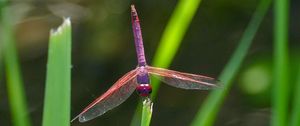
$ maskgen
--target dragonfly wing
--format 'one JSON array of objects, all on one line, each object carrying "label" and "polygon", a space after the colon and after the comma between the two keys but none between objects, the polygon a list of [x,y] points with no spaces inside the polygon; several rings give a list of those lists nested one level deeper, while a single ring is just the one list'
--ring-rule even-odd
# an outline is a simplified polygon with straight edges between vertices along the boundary
[{"label": "dragonfly wing", "polygon": [[137,74],[136,69],[131,71],[126,74],[121,78],[107,91],[102,95],[95,100],[89,105],[76,117],[73,120],[77,118],[79,118],[80,123],[81,122],[85,122],[95,118],[103,114],[109,110],[110,110],[124,102],[134,91],[135,90],[137,85],[136,78],[136,76]]},{"label": "dragonfly wing", "polygon": [[187,89],[193,89],[206,90],[211,89],[217,87],[219,87],[219,82],[215,79],[213,78],[200,75],[186,73],[160,68],[155,67],[147,66],[148,72],[152,75],[156,76],[157,77],[163,82],[167,84],[178,88]]}]

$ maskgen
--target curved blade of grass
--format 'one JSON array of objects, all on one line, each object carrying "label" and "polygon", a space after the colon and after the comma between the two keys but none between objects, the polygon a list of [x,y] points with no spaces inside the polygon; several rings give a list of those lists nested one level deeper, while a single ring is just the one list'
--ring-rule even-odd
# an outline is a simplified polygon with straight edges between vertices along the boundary
[{"label": "curved blade of grass", "polygon": [[224,85],[224,89],[216,90],[212,91],[211,93],[203,104],[203,105],[199,110],[193,122],[192,121],[192,126],[209,126],[213,125],[216,115],[219,110],[221,105],[224,100],[225,96],[227,95],[232,84],[232,81],[239,69],[247,53],[253,39],[257,30],[258,30],[259,26],[263,19],[270,5],[271,1],[272,0],[261,0],[261,1],[251,20],[244,33],[240,41],[238,46],[233,54],[231,58],[225,67],[220,76],[220,80]]},{"label": "curved blade of grass", "polygon": [[[154,56],[154,59],[152,65],[155,66],[165,68],[169,67],[178,49],[187,30],[189,25],[199,6],[201,2],[201,0],[180,0],[175,9],[165,29],[161,39],[157,50]],[[136,110],[131,123],[131,126],[139,126],[140,124],[141,110],[141,103],[139,103]],[[159,85],[159,80],[152,78],[151,79],[151,83],[153,90],[151,97],[154,100],[156,96],[158,91]]]},{"label": "curved blade of grass", "polygon": [[274,27],[274,80],[274,84],[272,102],[273,100],[272,113],[273,111],[272,120],[272,125],[275,126],[286,126],[287,124],[288,101],[288,20],[289,0],[275,0],[274,7],[274,14],[275,18]]},{"label": "curved blade of grass", "polygon": [[[165,68],[169,67],[175,56],[178,49],[187,30],[201,2],[201,0],[180,0],[180,1],[176,7],[168,23],[161,39],[157,50],[154,56],[153,65],[154,66]],[[153,99],[156,97],[158,91],[159,85],[159,81],[153,81],[152,84],[153,91],[151,95]]]},{"label": "curved blade of grass", "polygon": [[45,97],[44,104],[43,119],[43,123],[42,121],[43,126],[70,126],[70,98],[71,88],[70,90],[71,82],[71,23],[68,17],[61,26],[56,30],[52,30],[50,34],[50,38],[48,56],[47,73],[46,82]]},{"label": "curved blade of grass", "polygon": [[24,91],[22,78],[21,76],[19,63],[18,58],[17,51],[15,43],[13,28],[13,24],[11,24],[11,10],[7,7],[2,9],[2,19],[3,33],[2,38],[3,44],[4,66],[5,64],[6,75],[7,89],[10,107],[12,118],[12,124],[15,126],[30,126],[29,115],[27,108],[27,105],[25,96],[26,96]]},{"label": "curved blade of grass", "polygon": [[142,112],[141,126],[149,126],[150,124],[151,119],[152,115],[152,109],[153,105],[152,101],[148,98],[146,98],[145,100],[144,98]]}]

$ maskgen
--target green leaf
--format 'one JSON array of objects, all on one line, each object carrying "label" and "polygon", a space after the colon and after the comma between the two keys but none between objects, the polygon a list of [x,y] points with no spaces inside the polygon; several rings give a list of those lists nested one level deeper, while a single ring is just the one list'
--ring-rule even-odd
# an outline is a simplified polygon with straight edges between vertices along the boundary
[{"label": "green leaf", "polygon": [[10,12],[11,12],[10,8],[6,7],[5,7],[0,11],[2,12],[1,17],[2,21],[1,21],[3,28],[2,40],[3,48],[4,62],[6,73],[7,90],[8,94],[9,101],[11,114],[12,118],[12,124],[15,126],[30,126],[29,115],[27,108],[25,94],[23,86],[23,83],[21,75],[16,46],[15,44],[14,33],[14,29],[11,18]]},{"label": "green leaf", "polygon": [[272,0],[261,0],[261,1],[249,24],[244,33],[240,41],[238,46],[233,54],[231,58],[225,67],[220,76],[220,81],[224,84],[224,88],[222,89],[218,89],[214,90],[209,94],[208,98],[204,101],[203,105],[199,110],[193,122],[192,121],[192,126],[209,126],[213,125],[213,123],[216,117],[217,112],[218,112],[225,97],[228,93],[232,85],[232,81],[236,75],[247,53],[253,39],[259,27],[259,26],[263,19],[270,5],[271,1]]},{"label": "green leaf", "polygon": [[71,82],[71,23],[69,18],[66,18],[61,26],[57,29],[51,31],[50,36],[49,48],[48,55],[47,72],[46,83],[45,96],[43,116],[43,126],[70,126],[70,104]]}]

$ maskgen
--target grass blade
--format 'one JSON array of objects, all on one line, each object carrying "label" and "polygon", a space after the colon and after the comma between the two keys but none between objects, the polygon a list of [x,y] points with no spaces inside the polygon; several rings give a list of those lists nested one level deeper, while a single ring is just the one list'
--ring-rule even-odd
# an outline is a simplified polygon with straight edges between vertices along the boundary
[{"label": "grass blade", "polygon": [[47,74],[46,80],[45,99],[44,103],[43,122],[43,126],[70,126],[70,98],[71,88],[70,90],[71,82],[71,23],[68,17],[61,26],[56,30],[52,30],[50,34],[49,51],[48,55]]},{"label": "grass blade", "polygon": [[143,101],[142,114],[141,126],[149,126],[150,124],[151,119],[152,115],[152,109],[153,105],[152,101],[148,98],[147,98]]},{"label": "grass blade", "polygon": [[[3,76],[2,68],[3,62],[2,64],[3,52],[3,43],[2,45],[3,40],[0,40],[0,82],[2,79],[2,74]],[[7,1],[3,1],[1,2],[0,3],[0,24],[2,24],[2,10],[3,12],[4,5],[6,2]],[[2,31],[0,29],[1,34],[0,32],[0,38],[4,38],[1,36]]]},{"label": "grass blade", "polygon": [[[193,18],[201,2],[201,0],[180,0],[180,1],[176,7],[168,23],[161,39],[157,50],[154,56],[153,65],[154,66],[165,68],[169,67],[175,56],[178,49],[187,30],[189,25]],[[157,79],[151,83],[153,88],[153,91],[151,95],[153,99],[155,98],[158,91],[159,86],[159,82]]]},{"label": "grass blade", "polygon": [[300,99],[299,100],[300,94],[300,68],[299,66],[298,77],[294,91],[295,96],[294,94],[293,98],[294,96],[293,103],[293,107],[291,113],[292,111],[291,122],[291,126],[299,126],[300,124]]},{"label": "grass blade", "polygon": [[235,51],[232,56],[225,68],[222,72],[220,76],[220,80],[224,85],[224,89],[222,90],[215,90],[211,92],[207,99],[203,104],[203,105],[198,112],[193,122],[192,121],[192,126],[209,126],[213,125],[216,115],[220,107],[232,84],[232,81],[239,69],[245,57],[253,39],[257,30],[258,30],[259,26],[263,19],[270,5],[271,1],[272,0],[261,0],[260,4],[259,5],[243,35],[239,43],[240,43]]},{"label": "grass blade", "polygon": [[24,91],[22,77],[21,78],[20,68],[14,36],[13,24],[11,24],[11,11],[8,7],[4,7],[2,11],[2,18],[1,16],[2,20],[1,22],[3,27],[3,34],[2,38],[3,44],[3,48],[4,62],[6,73],[7,90],[12,118],[12,124],[15,126],[30,126],[29,115],[27,108],[26,100],[25,96],[26,96]]},{"label": "grass blade", "polygon": [[[178,49],[187,30],[189,25],[199,6],[201,2],[201,0],[180,0],[175,9],[165,29],[159,44],[157,51],[156,51],[152,65],[155,66],[165,68],[169,67]],[[132,121],[130,126],[140,126],[141,108],[142,104],[140,102],[138,105]],[[151,79],[151,84],[153,89],[152,96],[151,94],[153,100],[156,96],[158,91],[159,85],[159,80],[152,78]]]},{"label": "grass blade", "polygon": [[275,18],[274,27],[274,79],[273,98],[272,96],[273,105],[272,110],[273,108],[272,126],[286,126],[287,124],[288,101],[288,19],[289,1],[287,0],[275,0],[274,7],[274,14]]}]

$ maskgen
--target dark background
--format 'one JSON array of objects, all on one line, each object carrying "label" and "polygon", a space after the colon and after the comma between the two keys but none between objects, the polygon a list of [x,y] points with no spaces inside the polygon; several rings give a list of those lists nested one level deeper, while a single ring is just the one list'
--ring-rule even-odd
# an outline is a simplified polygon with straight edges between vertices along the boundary
[{"label": "dark background", "polygon": [[[104,92],[119,78],[127,72],[136,67],[136,57],[130,19],[130,4],[135,4],[140,18],[147,61],[151,66],[151,61],[159,43],[163,31],[178,1],[174,0],[74,0],[63,1],[55,0],[50,1],[34,0],[15,0],[7,5],[15,10],[10,14],[14,17],[15,29],[19,54],[31,120],[34,126],[41,125],[42,116],[48,41],[49,30],[55,28],[61,24],[63,16],[71,16],[73,28],[72,63],[72,118],[80,113],[83,108]],[[217,78],[225,66],[237,45],[259,1],[255,0],[203,0],[195,16],[192,21],[172,64],[170,69],[192,73],[204,74]],[[272,82],[263,83],[267,85],[262,91],[253,93],[243,86],[242,76],[244,71],[250,69],[253,65],[262,63],[268,76],[272,74],[271,69],[273,34],[273,7],[271,7],[262,23],[240,72],[218,115],[215,125],[220,126],[267,126],[270,121],[270,86]],[[154,110],[151,124],[157,126],[168,125],[181,126],[190,124],[209,91],[193,91],[178,89],[162,84],[157,98],[154,102]],[[97,125],[129,125],[136,108],[139,98],[135,92],[129,99],[118,107],[95,119],[86,123],[73,123],[78,126]],[[291,0],[290,15],[290,54],[297,56],[295,52],[299,51],[299,7],[299,1]],[[7,126],[12,125],[10,115],[6,89],[5,80],[0,80],[0,118],[1,126]],[[266,79],[271,81],[271,77]]]}]

